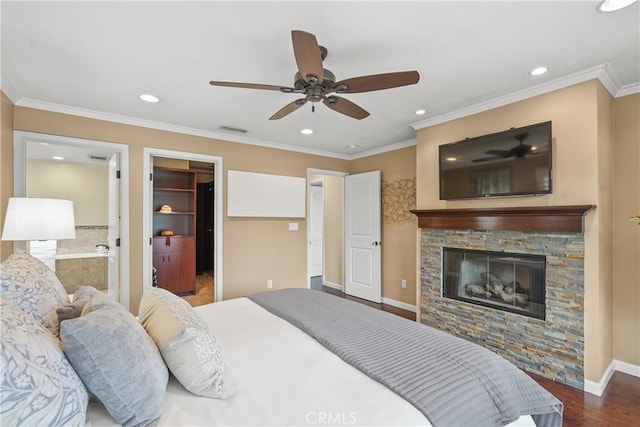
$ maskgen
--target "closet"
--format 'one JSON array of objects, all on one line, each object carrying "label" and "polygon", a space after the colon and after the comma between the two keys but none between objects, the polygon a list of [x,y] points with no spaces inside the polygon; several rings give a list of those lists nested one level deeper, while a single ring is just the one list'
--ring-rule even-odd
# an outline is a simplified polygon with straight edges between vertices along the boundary
[{"label": "closet", "polygon": [[190,293],[195,293],[196,287],[196,184],[196,172],[186,169],[177,169],[165,167],[154,167],[152,177],[153,187],[153,266],[155,267],[158,287],[166,289],[177,294]]}]

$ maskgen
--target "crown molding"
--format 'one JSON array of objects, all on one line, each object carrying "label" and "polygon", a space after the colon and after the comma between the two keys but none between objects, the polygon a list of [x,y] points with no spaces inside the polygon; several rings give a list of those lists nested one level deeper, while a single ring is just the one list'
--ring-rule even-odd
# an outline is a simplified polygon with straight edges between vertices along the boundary
[{"label": "crown molding", "polygon": [[17,106],[47,111],[124,124],[183,134],[209,138],[231,142],[277,149],[340,159],[347,160],[351,159],[349,155],[301,147],[242,136],[232,135],[224,133],[154,121],[109,113],[37,100],[28,98],[21,98],[14,104]]},{"label": "crown molding", "polygon": [[604,66],[600,72],[597,77],[601,83],[613,97],[615,97],[621,86],[619,79],[616,74],[612,67],[608,64],[604,64]]},{"label": "crown molding", "polygon": [[594,79],[598,79],[613,97],[617,97],[632,93],[636,93],[640,87],[640,82],[624,86],[622,88],[616,75],[612,68],[607,62],[575,73],[552,80],[544,83],[484,102],[479,103],[454,111],[440,115],[409,125],[417,130],[443,123],[503,106],[577,84]]},{"label": "crown molding", "polygon": [[0,88],[11,101],[15,105],[19,99],[16,89],[11,80],[7,78],[4,72],[0,72]]},{"label": "crown molding", "polygon": [[[19,96],[15,87],[5,74],[1,72],[0,88],[16,106],[36,109],[106,121],[214,139],[231,142],[283,150],[346,160],[354,160],[405,148],[416,144],[415,138],[354,154],[343,154],[285,144],[254,138],[148,120],[48,102]],[[587,69],[509,94],[410,124],[414,131],[496,108],[594,79],[598,79],[612,96],[616,98],[640,92],[640,81],[622,86],[615,72],[607,62]]]},{"label": "crown molding", "polygon": [[616,98],[633,94],[640,93],[640,82],[634,82],[636,83],[628,84],[623,86],[618,90],[616,94]]},{"label": "crown molding", "polygon": [[416,138],[380,147],[354,154],[349,157],[349,160],[354,160],[388,152],[416,145]]}]

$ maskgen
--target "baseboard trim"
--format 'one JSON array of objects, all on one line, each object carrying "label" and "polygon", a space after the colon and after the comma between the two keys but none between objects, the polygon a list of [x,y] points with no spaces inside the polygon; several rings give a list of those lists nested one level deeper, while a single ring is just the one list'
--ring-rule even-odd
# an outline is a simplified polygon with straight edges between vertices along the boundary
[{"label": "baseboard trim", "polygon": [[640,366],[617,360],[614,360],[615,364],[615,370],[623,373],[631,375],[636,377],[640,377]]},{"label": "baseboard trim", "polygon": [[584,384],[584,391],[595,395],[601,397],[615,371],[615,361],[611,361],[611,362],[605,371],[600,381],[596,382],[585,379]]},{"label": "baseboard trim", "polygon": [[325,286],[338,290],[342,291],[342,285],[341,285],[331,282],[323,280],[322,285]]},{"label": "baseboard trim", "polygon": [[385,304],[399,308],[416,313],[417,311],[416,307],[417,306],[406,303],[388,298],[384,297],[382,297],[382,303]]},{"label": "baseboard trim", "polygon": [[637,377],[640,377],[640,366],[631,364],[614,359],[607,368],[599,382],[590,381],[585,379],[584,384],[584,391],[597,396],[601,397],[605,390],[613,374],[617,371]]}]

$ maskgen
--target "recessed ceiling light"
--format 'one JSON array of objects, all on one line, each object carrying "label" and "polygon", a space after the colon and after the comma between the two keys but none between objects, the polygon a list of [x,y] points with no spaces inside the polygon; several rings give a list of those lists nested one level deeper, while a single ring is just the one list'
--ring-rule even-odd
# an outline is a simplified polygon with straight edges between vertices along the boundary
[{"label": "recessed ceiling light", "polygon": [[64,160],[65,158],[61,156],[52,156],[52,159],[57,160]]},{"label": "recessed ceiling light", "polygon": [[153,95],[149,94],[144,94],[140,95],[140,97],[143,101],[151,103],[155,103],[159,102],[159,98]]},{"label": "recessed ceiling light", "polygon": [[424,109],[419,109],[415,111],[415,114],[418,115],[422,115],[426,114],[426,110]]},{"label": "recessed ceiling light", "polygon": [[636,2],[638,0],[604,0],[597,5],[596,10],[604,13],[613,12],[624,8]]},{"label": "recessed ceiling light", "polygon": [[45,142],[40,142],[40,145],[47,146],[50,144]]},{"label": "recessed ceiling light", "polygon": [[457,161],[459,159],[456,157],[446,157],[445,160],[451,162]]},{"label": "recessed ceiling light", "polygon": [[354,144],[350,144],[346,146],[346,149],[350,151],[355,149],[359,147],[359,145]]},{"label": "recessed ceiling light", "polygon": [[537,67],[530,71],[529,75],[536,76],[541,75],[547,72],[549,68],[542,66],[541,67]]},{"label": "recessed ceiling light", "polygon": [[300,133],[305,135],[309,135],[313,134],[313,130],[311,129],[306,128],[301,130],[300,129]]}]

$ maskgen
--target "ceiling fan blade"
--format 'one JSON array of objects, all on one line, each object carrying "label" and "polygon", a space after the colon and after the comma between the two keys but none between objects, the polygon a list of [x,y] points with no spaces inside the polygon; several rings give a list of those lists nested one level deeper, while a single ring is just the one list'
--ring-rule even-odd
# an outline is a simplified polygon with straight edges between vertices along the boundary
[{"label": "ceiling fan blade", "polygon": [[270,117],[269,120],[277,120],[282,118],[291,113],[299,108],[307,102],[307,98],[301,98],[290,103],[285,106]]},{"label": "ceiling fan blade", "polygon": [[209,84],[213,86],[233,87],[240,88],[255,89],[268,90],[272,90],[285,92],[289,92],[293,90],[293,88],[289,88],[282,86],[261,84],[247,83],[232,82],[214,81],[210,81]]},{"label": "ceiling fan blade", "polygon": [[505,157],[511,155],[511,150],[502,150],[490,149],[492,150],[487,150],[485,153],[490,155],[499,156]]},{"label": "ceiling fan blade", "polygon": [[300,74],[306,81],[310,82],[312,76],[316,78],[317,82],[321,83],[324,75],[322,60],[319,47],[315,35],[299,30],[292,30],[292,39],[295,58]]},{"label": "ceiling fan blade", "polygon": [[500,157],[487,157],[485,158],[474,159],[471,161],[475,163],[478,162],[482,162],[494,160],[500,159]]},{"label": "ceiling fan blade", "polygon": [[344,98],[339,97],[335,96],[331,96],[323,99],[323,103],[327,106],[333,110],[353,118],[360,120],[367,117],[371,114],[354,103]]},{"label": "ceiling fan blade", "polygon": [[[419,81],[419,73],[416,71],[407,71],[403,72],[398,72],[382,74],[371,75],[352,78],[336,82],[334,85],[338,93],[357,93],[381,90],[415,84]],[[342,85],[347,89],[341,89]]]}]

